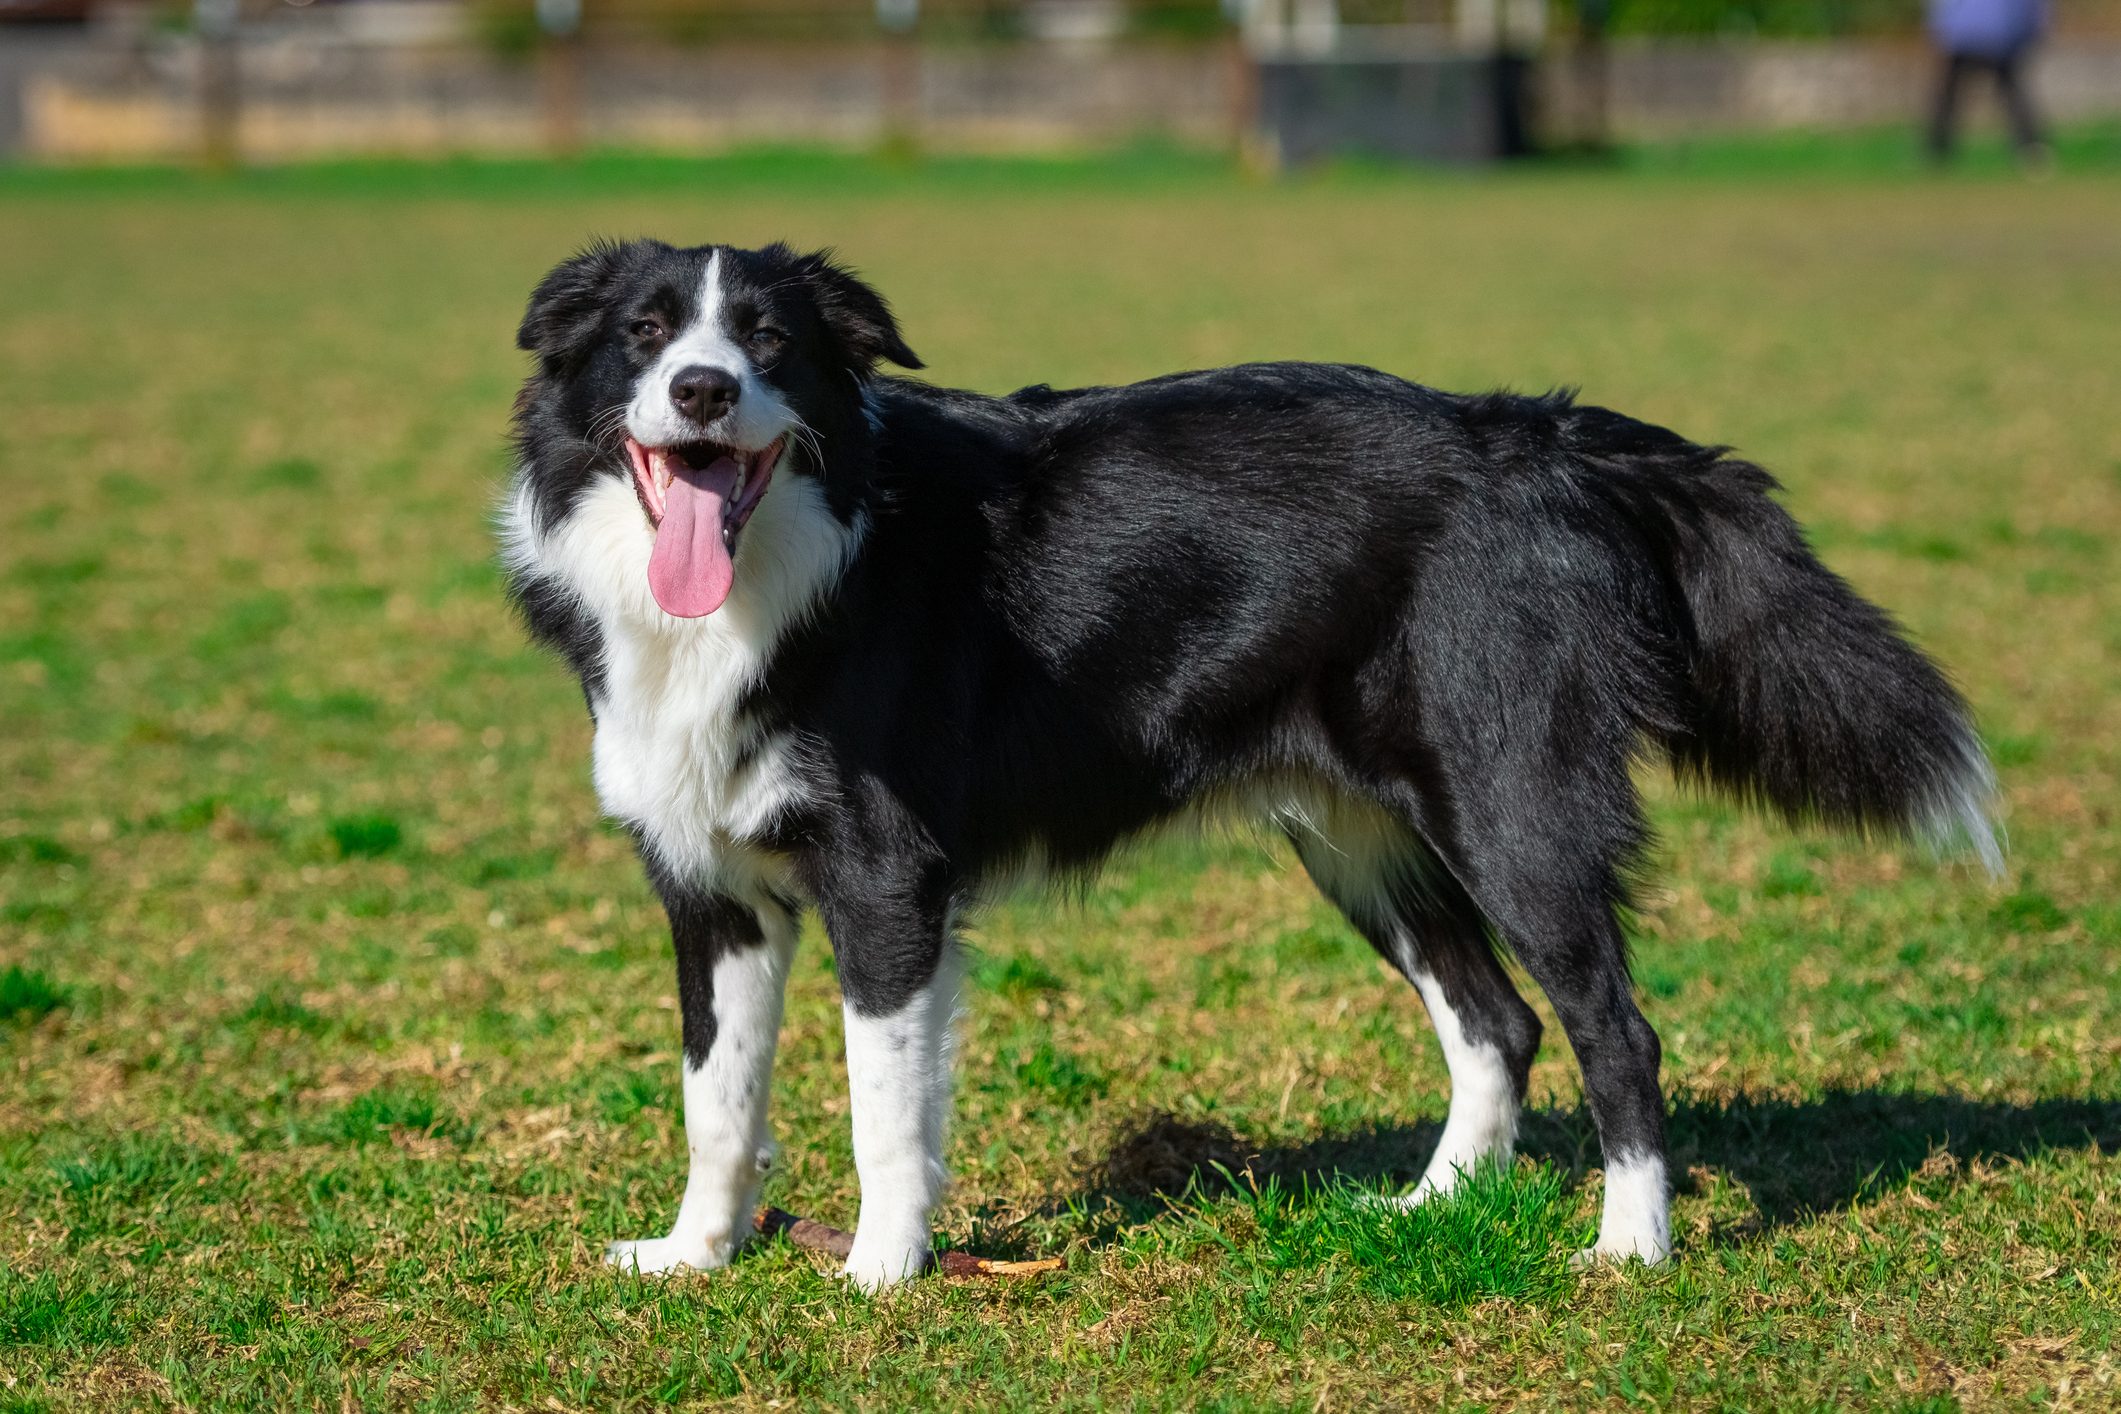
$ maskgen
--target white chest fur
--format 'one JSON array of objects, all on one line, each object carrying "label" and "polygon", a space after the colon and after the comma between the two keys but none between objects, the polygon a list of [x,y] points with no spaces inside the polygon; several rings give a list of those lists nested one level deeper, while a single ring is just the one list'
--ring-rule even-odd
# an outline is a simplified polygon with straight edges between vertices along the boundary
[{"label": "white chest fur", "polygon": [[630,486],[616,477],[601,477],[578,499],[570,514],[539,534],[532,524],[528,494],[519,486],[502,513],[505,554],[515,572],[552,581],[571,592],[600,629],[604,681],[595,696],[594,783],[605,812],[638,828],[668,868],[702,885],[748,895],[775,873],[774,862],[749,845],[804,791],[794,740],[765,734],[740,715],[740,704],[765,672],[777,641],[838,580],[860,537],[831,515],[814,481],[786,474],[776,481],[743,532],[733,591],[718,612],[699,619],[673,619],[653,601],[646,570],[655,539]]}]

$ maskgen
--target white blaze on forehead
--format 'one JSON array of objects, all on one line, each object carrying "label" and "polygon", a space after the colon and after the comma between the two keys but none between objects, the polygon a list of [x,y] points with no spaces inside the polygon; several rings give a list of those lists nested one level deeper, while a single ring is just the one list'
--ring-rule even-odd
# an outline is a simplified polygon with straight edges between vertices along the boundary
[{"label": "white blaze on forehead", "polygon": [[724,368],[740,374],[747,365],[742,351],[729,336],[724,324],[725,301],[722,277],[722,252],[717,249],[711,254],[702,274],[695,301],[696,308],[692,320],[679,331],[665,350],[660,363],[670,375],[688,366],[701,365]]},{"label": "white blaze on forehead", "polygon": [[[776,389],[763,380],[727,324],[727,270],[722,249],[713,250],[700,277],[693,316],[680,328],[640,378],[627,411],[626,431],[645,447],[662,447],[707,439],[746,451],[760,450],[788,431],[799,420]],[[719,368],[736,378],[739,394],[735,408],[705,429],[684,416],[670,398],[671,383],[681,371],[695,367]]]}]

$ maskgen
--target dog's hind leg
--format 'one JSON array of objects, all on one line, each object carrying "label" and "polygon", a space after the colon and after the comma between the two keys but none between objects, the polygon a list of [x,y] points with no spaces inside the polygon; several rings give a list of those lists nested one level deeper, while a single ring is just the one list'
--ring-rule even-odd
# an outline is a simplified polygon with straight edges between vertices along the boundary
[{"label": "dog's hind leg", "polygon": [[1509,1162],[1528,1074],[1540,1041],[1541,1023],[1517,992],[1490,945],[1483,922],[1464,895],[1409,833],[1369,829],[1331,831],[1331,822],[1308,822],[1287,832],[1314,881],[1379,953],[1413,983],[1431,1018],[1449,1070],[1450,1102],[1443,1133],[1414,1193],[1401,1201],[1410,1205],[1449,1191],[1481,1164]]},{"label": "dog's hind leg", "polygon": [[683,1039],[682,1093],[689,1173],[676,1220],[664,1237],[616,1242],[607,1249],[608,1262],[643,1273],[724,1266],[749,1234],[760,1182],[773,1157],[767,1119],[771,1073],[782,1017],[784,991],[796,939],[795,921],[786,908],[769,901],[757,907],[723,895],[702,895],[671,884],[651,865],[651,876],[664,896],[677,956]]},{"label": "dog's hind leg", "polygon": [[1515,990],[1478,926],[1468,928],[1458,919],[1432,915],[1397,930],[1395,951],[1388,957],[1412,981],[1429,1013],[1449,1068],[1451,1095],[1444,1131],[1409,1204],[1451,1191],[1464,1176],[1483,1163],[1507,1164],[1512,1154],[1529,1071],[1538,1047],[1542,1025]]},{"label": "dog's hind leg", "polygon": [[1512,762],[1495,760],[1477,785],[1471,773],[1453,784],[1458,808],[1451,864],[1469,894],[1549,999],[1574,1051],[1603,1149],[1605,1177],[1603,1216],[1596,1244],[1579,1259],[1661,1261],[1670,1254],[1669,1199],[1658,1037],[1635,1003],[1616,908],[1624,893],[1619,870],[1642,830],[1623,758],[1601,770],[1587,757],[1568,769],[1545,769],[1513,779]]},{"label": "dog's hind leg", "polygon": [[1552,1003],[1579,1063],[1589,1106],[1597,1125],[1606,1168],[1602,1222],[1596,1243],[1582,1258],[1660,1262],[1670,1253],[1669,1186],[1665,1154],[1663,1100],[1659,1082],[1660,1042],[1632,997],[1621,932],[1609,900],[1587,887],[1573,903],[1560,900],[1550,881],[1517,880],[1487,887],[1491,910],[1516,953]]}]

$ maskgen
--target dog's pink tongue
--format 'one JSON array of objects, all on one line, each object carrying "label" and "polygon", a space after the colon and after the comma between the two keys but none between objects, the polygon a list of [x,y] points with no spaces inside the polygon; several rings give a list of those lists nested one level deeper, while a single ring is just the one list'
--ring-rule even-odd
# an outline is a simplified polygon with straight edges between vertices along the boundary
[{"label": "dog's pink tongue", "polygon": [[733,563],[723,536],[724,515],[740,469],[734,460],[723,456],[702,471],[676,464],[647,571],[652,593],[665,612],[679,618],[698,618],[715,612],[727,598],[733,582]]}]

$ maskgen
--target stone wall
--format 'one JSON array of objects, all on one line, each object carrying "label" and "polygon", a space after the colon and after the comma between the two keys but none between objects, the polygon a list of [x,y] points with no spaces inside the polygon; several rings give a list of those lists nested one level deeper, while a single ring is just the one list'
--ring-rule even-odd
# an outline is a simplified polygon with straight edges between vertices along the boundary
[{"label": "stone wall", "polygon": [[[1173,45],[759,46],[585,51],[572,71],[505,62],[464,43],[384,44],[332,32],[262,32],[243,46],[240,150],[255,161],[366,153],[534,152],[551,145],[553,114],[567,115],[565,138],[580,145],[701,152],[764,144],[866,146],[901,133],[937,149],[998,151],[1082,148],[1149,136],[1201,147],[1237,146],[1260,96],[1251,68],[1230,48]],[[1745,129],[1854,126],[1909,120],[1924,108],[1936,62],[1918,42],[1663,42],[1618,42],[1606,53],[1609,135],[1623,140]],[[20,114],[12,125],[0,114],[0,143],[13,131],[19,152],[43,160],[132,160],[190,155],[199,147],[198,50],[180,39],[81,47],[19,75]],[[2050,44],[2035,65],[2034,86],[2043,111],[2060,122],[2121,114],[2121,39],[2082,38]],[[1584,65],[1560,51],[1540,58],[1533,77],[1546,137],[1569,137],[1591,91]],[[571,105],[546,102],[552,83],[577,96]]]},{"label": "stone wall", "polygon": [[[1238,132],[1240,85],[1230,52],[1190,47],[1132,47],[1090,51],[1045,45],[894,50],[888,46],[818,47],[714,46],[691,50],[598,50],[582,52],[572,73],[500,62],[470,49],[252,44],[244,51],[240,149],[259,161],[374,152],[534,151],[545,145],[557,110],[577,141],[588,146],[709,151],[759,144],[867,146],[901,131],[937,147],[961,150],[1039,150],[1108,144],[1147,135],[1195,146],[1229,146]],[[182,155],[197,145],[196,50],[182,46],[36,77],[24,89],[24,149],[37,157],[71,160]],[[546,105],[547,85],[557,83],[577,98],[556,110]]]},{"label": "stone wall", "polygon": [[[1615,138],[1651,140],[1704,132],[1799,128],[1831,129],[1910,121],[1925,110],[1937,77],[1938,58],[1920,41],[1855,42],[1628,42],[1612,45],[1608,55],[1608,119]],[[2054,42],[2036,55],[2030,80],[2039,105],[2051,120],[2067,122],[2121,115],[2121,40],[2088,38]],[[1582,71],[1557,60],[1543,75],[1556,112],[1568,112],[1581,100]]]}]

